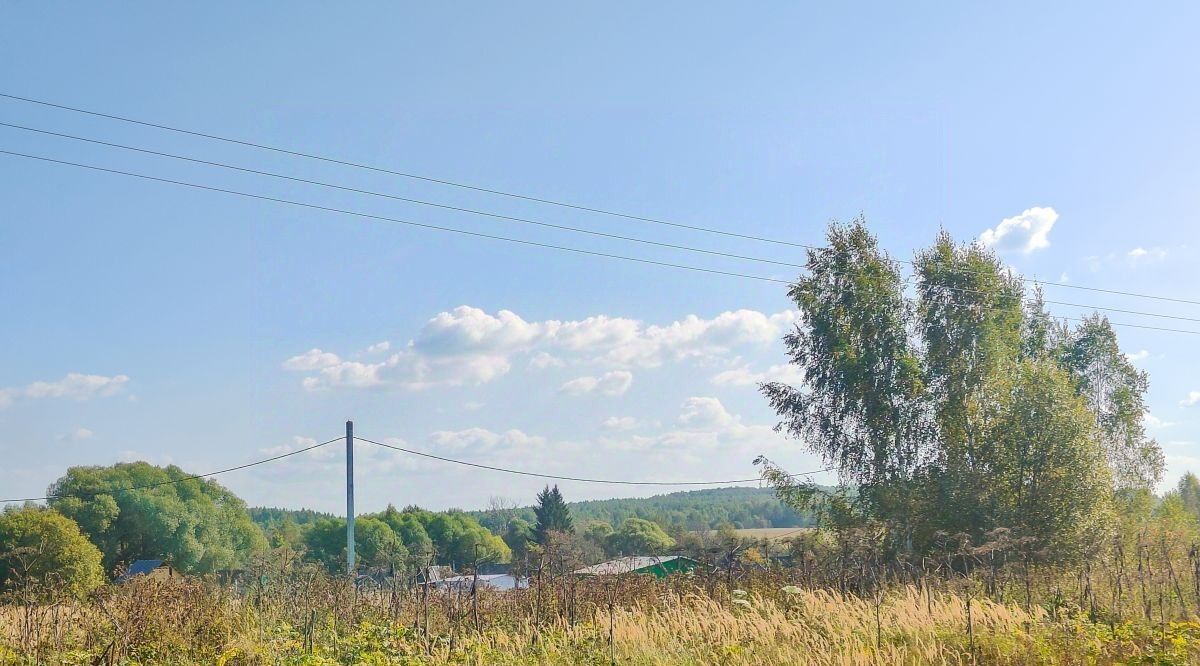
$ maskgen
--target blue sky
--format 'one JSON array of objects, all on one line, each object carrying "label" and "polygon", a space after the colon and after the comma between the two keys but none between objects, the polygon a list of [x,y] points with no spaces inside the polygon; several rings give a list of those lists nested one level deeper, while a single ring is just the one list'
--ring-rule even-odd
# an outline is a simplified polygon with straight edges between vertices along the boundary
[{"label": "blue sky", "polygon": [[[394,4],[167,7],[7,3],[0,12],[0,91],[563,201],[804,243],[820,242],[826,221],[864,214],[889,251],[904,259],[944,227],[964,241],[991,232],[1006,261],[1030,277],[1197,300],[1200,142],[1198,7],[1180,2],[1134,12],[1128,5],[1081,3],[1014,8],[879,4],[847,6],[664,4],[398,6]],[[820,466],[797,445],[770,432],[772,417],[752,381],[786,372],[779,336],[792,312],[781,286],[512,246],[0,156],[0,439],[2,496],[38,495],[71,464],[143,459],[206,472],[337,436],[350,417],[361,435],[450,456],[571,475],[668,480],[753,477],[753,456],[762,452],[796,471]],[[252,150],[1,99],[0,120],[511,215],[787,261],[804,259],[792,249],[566,210]],[[478,231],[783,278],[789,269],[639,247],[209,168],[0,128],[0,148]],[[1195,336],[1122,328],[1122,344],[1151,375],[1151,431],[1168,454],[1168,483],[1200,463],[1200,389]],[[541,482],[360,448],[358,505],[482,506],[491,495],[528,501]],[[221,477],[250,503],[337,509],[343,500],[336,450],[306,456]],[[1199,318],[1200,307],[1049,287],[1057,300]],[[654,492],[565,483],[568,499]],[[1114,321],[1200,329],[1200,323],[1113,314]]]}]

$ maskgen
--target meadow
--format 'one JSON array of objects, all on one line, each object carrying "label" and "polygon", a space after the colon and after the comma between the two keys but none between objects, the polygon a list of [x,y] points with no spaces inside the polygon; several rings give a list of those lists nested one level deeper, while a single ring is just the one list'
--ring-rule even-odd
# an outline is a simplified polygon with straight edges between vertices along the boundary
[{"label": "meadow", "polygon": [[916,582],[889,584],[867,593],[844,591],[794,569],[745,572],[730,587],[721,575],[691,574],[662,579],[636,575],[589,579],[566,576],[539,577],[528,590],[436,590],[390,582],[350,581],[307,568],[281,576],[268,576],[244,585],[222,585],[210,579],[141,580],[105,587],[81,601],[40,595],[8,599],[0,614],[0,664],[320,664],[640,664],[1049,664],[1200,663],[1200,624],[1189,614],[1187,593],[1176,600],[1168,579],[1146,581],[1146,599],[1131,595],[1128,608],[1087,608],[1093,589],[1064,587],[1070,580],[1049,577],[1031,582],[1032,603],[1022,599],[1026,584],[1015,577],[987,593],[987,579],[926,577]]}]

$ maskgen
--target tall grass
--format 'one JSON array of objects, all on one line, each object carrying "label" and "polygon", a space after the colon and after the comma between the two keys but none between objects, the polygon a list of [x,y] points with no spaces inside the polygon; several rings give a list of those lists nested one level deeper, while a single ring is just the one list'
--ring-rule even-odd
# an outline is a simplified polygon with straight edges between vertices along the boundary
[{"label": "tall grass", "polygon": [[791,584],[784,573],[745,576],[731,588],[702,576],[679,576],[660,581],[640,576],[587,580],[559,576],[531,589],[508,592],[432,591],[388,585],[356,585],[309,570],[239,588],[196,579],[135,582],[106,588],[83,602],[48,597],[0,606],[0,664],[637,664],[973,664],[1146,663],[1200,663],[1200,624],[1180,618],[1164,622],[1102,620],[1070,604],[1044,605],[983,598],[962,586],[896,585],[869,597]]}]

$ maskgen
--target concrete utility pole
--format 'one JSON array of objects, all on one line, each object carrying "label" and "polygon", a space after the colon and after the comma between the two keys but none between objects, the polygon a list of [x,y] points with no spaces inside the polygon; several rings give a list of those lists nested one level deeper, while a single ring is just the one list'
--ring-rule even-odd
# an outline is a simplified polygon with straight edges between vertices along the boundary
[{"label": "concrete utility pole", "polygon": [[354,440],[353,431],[353,421],[346,421],[346,471],[347,515],[347,572],[349,576],[353,577],[355,573],[355,520],[354,497],[354,471],[353,444]]}]

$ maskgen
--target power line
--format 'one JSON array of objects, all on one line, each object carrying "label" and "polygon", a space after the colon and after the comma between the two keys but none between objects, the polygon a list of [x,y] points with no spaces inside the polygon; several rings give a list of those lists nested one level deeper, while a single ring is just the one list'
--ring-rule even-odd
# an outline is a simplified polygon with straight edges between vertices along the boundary
[{"label": "power line", "polygon": [[[202,159],[58,132],[1,122],[0,127],[5,127],[163,157],[329,188],[466,213],[556,229],[564,231],[723,257],[805,269],[805,264],[794,263],[639,238],[575,227],[444,204],[362,189]],[[1200,318],[1188,317],[1043,299],[1045,303],[1184,321],[1200,322]],[[967,293],[985,294],[981,291],[943,285],[941,288]]]},{"label": "power line", "polygon": [[[1042,303],[1121,313],[1194,322],[1200,322],[1200,318],[1189,317],[1142,311],[1074,303],[1047,299],[1042,299]],[[957,292],[984,295],[991,295],[991,293],[979,290],[945,285],[936,285],[937,290],[943,289]],[[1028,299],[1020,297],[1021,302],[1035,306],[1039,302],[1034,299]],[[970,304],[960,302],[950,301],[951,304],[961,306],[978,305],[974,303]],[[990,309],[1000,309],[994,306],[978,303]]]},{"label": "power line", "polygon": [[113,489],[108,489],[92,492],[64,493],[39,497],[0,499],[0,504],[33,501],[44,501],[69,497],[86,497],[143,490],[181,483],[186,481],[205,478],[252,467],[307,452],[327,445],[336,442],[345,440],[342,435],[331,440],[279,455],[245,464],[202,474],[187,476],[177,479],[149,484]]},{"label": "power line", "polygon": [[[193,136],[299,157],[469,190],[565,208],[729,237],[813,250],[825,249],[819,246],[735,232],[714,228],[687,224],[516,193],[406,172],[284,148],[197,131],[20,96],[0,92],[0,97],[42,106]],[[1022,281],[1035,284],[1194,305],[1200,305],[1200,301],[1079,285],[1047,282],[1033,278],[1020,277]],[[902,263],[914,264],[907,260],[896,260]]]},{"label": "power line", "polygon": [[[667,262],[514,238],[378,215],[234,190],[80,163],[0,149],[1,154],[135,178],[284,204],[394,223],[436,231],[440,231],[542,248],[684,270],[789,285],[789,281],[769,277]],[[1111,325],[1187,334],[1200,335],[1199,331],[1114,322]],[[1074,321],[1083,321],[1083,319],[1063,316],[1059,319]],[[956,303],[965,306],[969,304]]]},{"label": "power line", "polygon": [[512,216],[367,190],[224,163],[115,143],[84,137],[8,123],[0,122],[0,126],[147,154],[244,172],[350,192],[367,195],[509,221],[540,226],[565,231],[698,253],[796,268],[805,268],[804,264],[769,259],[621,235],[520,217]]},{"label": "power line", "polygon": [[256,194],[136,173],[5,150],[0,150],[2,154],[137,178],[267,201],[332,212],[427,229],[563,251],[687,270],[756,280],[782,284],[791,284],[787,280],[645,259],[526,240],[406,220]]},{"label": "power line", "polygon": [[[494,466],[455,459],[387,444],[356,436],[357,440],[409,454],[470,467],[525,476],[549,479],[604,484],[621,485],[683,486],[718,485],[736,483],[748,483],[762,481],[761,477],[712,481],[671,482],[667,481],[637,481],[578,477],[548,474]],[[824,468],[809,472],[787,475],[793,477],[807,476],[831,470],[833,468]]]}]

